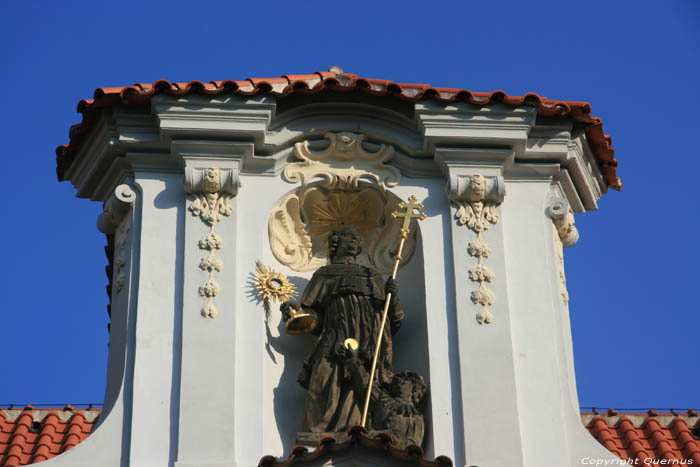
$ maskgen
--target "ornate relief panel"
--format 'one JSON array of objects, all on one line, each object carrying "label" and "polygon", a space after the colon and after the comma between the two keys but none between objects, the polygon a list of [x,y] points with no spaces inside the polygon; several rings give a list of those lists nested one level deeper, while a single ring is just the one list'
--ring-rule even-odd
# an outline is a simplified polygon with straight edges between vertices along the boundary
[{"label": "ornate relief panel", "polygon": [[298,182],[306,186],[313,178],[324,178],[326,186],[351,186],[357,188],[360,180],[374,181],[383,188],[395,186],[399,183],[400,173],[397,168],[385,165],[393,156],[394,152],[393,146],[383,144],[379,145],[374,145],[376,149],[366,149],[363,143],[366,139],[365,135],[347,132],[337,133],[327,133],[323,136],[331,143],[324,149],[317,150],[312,148],[320,146],[316,142],[306,141],[296,143],[294,149],[294,155],[300,162],[289,163],[283,172],[286,180],[293,183]]},{"label": "ornate relief panel", "polygon": [[497,206],[501,203],[505,194],[504,183],[502,177],[491,177],[487,178],[479,174],[467,176],[451,176],[449,198],[458,207],[455,216],[458,223],[465,226],[476,233],[476,238],[468,243],[467,253],[478,261],[476,265],[469,269],[469,278],[474,282],[478,283],[478,287],[471,292],[470,297],[473,303],[480,307],[476,317],[478,324],[491,323],[494,317],[489,308],[496,300],[495,293],[486,285],[495,281],[496,277],[492,270],[486,265],[486,259],[491,255],[491,246],[483,239],[483,233],[498,222],[499,218],[497,210]]},{"label": "ornate relief panel", "polygon": [[[385,188],[399,184],[400,174],[397,169],[386,165],[393,155],[394,147],[384,144],[368,149],[362,144],[366,136],[352,133],[328,133],[324,136],[330,143],[325,149],[315,150],[311,146],[319,146],[318,142],[305,141],[295,144],[294,157],[301,161],[289,164],[284,171],[285,180],[292,182],[301,182],[302,186],[284,196],[270,214],[268,225],[270,246],[276,260],[294,270],[301,272],[314,270],[328,262],[327,236],[333,229],[345,225],[354,225],[363,237],[363,248],[358,261],[383,273],[390,273],[393,269],[395,241],[399,236],[401,226],[392,220],[391,213],[399,209],[397,204],[402,201]],[[409,260],[415,249],[415,228],[405,243],[402,264]]]},{"label": "ornate relief panel", "polygon": [[218,312],[213,299],[220,294],[220,286],[215,279],[215,273],[223,270],[224,263],[214,252],[223,248],[223,238],[214,232],[216,225],[226,217],[230,216],[233,210],[231,200],[237,192],[238,183],[236,175],[232,169],[225,169],[213,168],[199,169],[190,167],[185,169],[185,190],[195,198],[188,207],[193,215],[198,217],[209,226],[209,231],[198,243],[199,248],[209,253],[202,257],[199,264],[201,270],[208,272],[208,276],[205,282],[200,285],[198,291],[200,296],[205,299],[205,303],[201,310],[202,316],[212,318],[217,316]]}]

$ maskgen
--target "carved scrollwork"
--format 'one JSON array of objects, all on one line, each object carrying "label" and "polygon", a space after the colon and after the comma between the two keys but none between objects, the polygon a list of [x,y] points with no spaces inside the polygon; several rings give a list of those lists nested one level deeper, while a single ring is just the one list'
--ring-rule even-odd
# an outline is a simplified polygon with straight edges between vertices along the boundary
[{"label": "carved scrollwork", "polygon": [[470,293],[470,297],[473,303],[480,306],[476,319],[479,324],[490,323],[495,319],[489,308],[495,301],[495,295],[485,284],[495,282],[496,277],[492,270],[486,266],[484,261],[491,253],[490,245],[484,240],[482,234],[498,222],[499,218],[497,208],[505,196],[505,186],[502,177],[484,177],[480,173],[468,176],[451,175],[448,196],[457,208],[455,218],[460,225],[464,225],[477,234],[476,238],[468,243],[467,253],[471,256],[477,258],[477,264],[469,270],[469,279],[479,284],[478,288]]},{"label": "carved scrollwork", "polygon": [[[398,210],[399,198],[375,185],[360,183],[356,189],[348,189],[319,183],[301,187],[284,197],[272,211],[268,223],[270,246],[274,256],[279,262],[296,271],[303,272],[317,269],[328,262],[328,251],[327,238],[332,229],[345,225],[354,225],[363,237],[363,248],[357,261],[385,273],[389,273],[393,270],[395,241],[400,235],[400,224],[391,221],[391,212]],[[415,228],[411,233],[405,243],[402,264],[409,260],[415,249]]]},{"label": "carved scrollwork", "polygon": [[104,204],[103,212],[98,217],[97,226],[100,231],[106,234],[113,234],[126,216],[133,204],[136,198],[136,193],[129,184],[121,184],[116,187],[114,191],[107,199]]},{"label": "carved scrollwork", "polygon": [[559,197],[554,197],[549,199],[545,211],[546,215],[552,219],[554,231],[554,235],[559,263],[559,269],[560,287],[562,299],[565,305],[568,305],[569,299],[564,268],[564,259],[563,248],[567,248],[575,244],[579,238],[579,233],[575,226],[573,212],[567,200]]},{"label": "carved scrollwork", "polygon": [[478,201],[474,202],[457,202],[458,208],[457,212],[455,216],[459,223],[477,232],[487,231],[491,224],[496,224],[498,220],[498,216],[496,206]]},{"label": "carved scrollwork", "polygon": [[325,148],[317,151],[311,147],[316,145],[310,141],[304,141],[295,144],[293,153],[296,159],[300,161],[288,164],[284,170],[284,176],[287,181],[294,183],[299,182],[303,185],[307,185],[315,178],[323,178],[326,186],[358,188],[359,182],[363,180],[375,182],[385,189],[397,185],[400,180],[400,173],[397,168],[385,164],[393,157],[394,149],[391,145],[374,145],[377,150],[367,149],[363,143],[366,139],[365,135],[348,132],[340,133],[327,133],[323,136],[331,143]]},{"label": "carved scrollwork", "polygon": [[131,230],[131,217],[127,215],[132,207],[136,199],[136,193],[129,184],[121,184],[116,187],[114,191],[107,199],[104,204],[104,211],[98,218],[97,225],[99,230],[107,234],[115,234],[114,269],[114,278],[113,289],[114,293],[119,294],[123,289],[126,282],[126,269],[127,265],[126,246],[128,242],[128,237]]},{"label": "carved scrollwork", "polygon": [[127,261],[126,256],[126,246],[131,228],[131,217],[126,217],[120,224],[116,231],[115,244],[115,269],[116,278],[114,284],[114,290],[118,295],[123,288],[126,282],[126,265]]},{"label": "carved scrollwork", "polygon": [[[363,250],[357,260],[383,273],[391,272],[393,268],[395,240],[400,235],[398,223],[389,222],[392,212],[398,209],[399,198],[388,192],[386,188],[397,185],[400,180],[400,170],[386,164],[393,157],[394,149],[392,145],[367,143],[365,135],[347,132],[337,133],[326,133],[324,137],[328,143],[324,148],[320,141],[304,141],[295,144],[293,154],[297,161],[287,164],[282,175],[288,182],[300,182],[301,186],[284,197],[272,211],[268,223],[270,247],[276,259],[293,270],[301,272],[314,270],[327,263],[328,257],[327,237],[332,229],[345,225],[354,225],[363,237]],[[405,244],[403,264],[410,258],[415,248],[415,228]]]},{"label": "carved scrollwork", "polygon": [[563,198],[556,197],[550,199],[546,208],[546,213],[552,220],[557,231],[559,239],[560,239],[564,248],[567,248],[575,244],[579,238],[579,233],[575,226],[575,221],[573,213],[567,200]]},{"label": "carved scrollwork", "polygon": [[210,227],[209,231],[198,243],[199,248],[210,252],[200,260],[199,268],[209,273],[208,278],[198,289],[199,295],[207,301],[200,311],[203,316],[213,318],[217,316],[218,311],[213,301],[220,291],[220,286],[214,278],[214,274],[223,270],[224,264],[222,260],[216,256],[214,252],[223,248],[223,239],[215,231],[216,224],[232,214],[233,208],[231,200],[237,192],[238,186],[237,173],[232,169],[209,168],[203,169],[188,167],[185,171],[185,190],[195,198],[188,207],[193,215],[198,217]]}]

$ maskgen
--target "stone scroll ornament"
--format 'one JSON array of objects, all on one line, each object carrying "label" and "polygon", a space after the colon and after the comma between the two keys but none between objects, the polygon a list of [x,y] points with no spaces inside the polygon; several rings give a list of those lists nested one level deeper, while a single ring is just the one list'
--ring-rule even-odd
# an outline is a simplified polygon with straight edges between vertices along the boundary
[{"label": "stone scroll ornament", "polygon": [[216,318],[218,311],[214,303],[214,298],[220,294],[220,287],[215,278],[215,273],[223,270],[224,262],[214,253],[223,248],[223,239],[215,231],[215,226],[226,217],[230,216],[233,210],[231,200],[237,192],[238,185],[236,175],[232,169],[209,168],[201,169],[187,167],[185,171],[185,188],[187,193],[194,197],[189,208],[193,215],[198,217],[209,226],[209,231],[198,243],[199,248],[209,253],[200,259],[199,268],[209,273],[206,281],[199,286],[199,295],[206,301],[201,310],[202,317]]},{"label": "stone scroll ornament", "polygon": [[352,187],[357,188],[361,180],[374,181],[384,189],[395,186],[399,183],[400,174],[399,169],[385,164],[393,157],[394,151],[393,146],[383,144],[377,145],[375,150],[367,150],[363,144],[366,139],[365,135],[348,132],[341,133],[327,133],[323,135],[330,143],[325,149],[315,149],[311,141],[305,141],[295,144],[294,155],[297,161],[287,165],[284,170],[284,176],[290,183],[300,182],[305,185],[315,178],[321,178],[325,180],[325,185]]},{"label": "stone scroll ornament", "polygon": [[[296,160],[285,167],[283,175],[286,181],[302,185],[285,195],[271,212],[268,224],[270,247],[276,260],[294,271],[303,272],[316,270],[328,262],[327,238],[330,232],[345,225],[354,225],[363,237],[363,249],[358,259],[360,263],[386,274],[392,271],[394,260],[394,240],[400,233],[400,225],[390,222],[392,212],[396,211],[401,200],[387,189],[396,186],[400,181],[400,171],[386,164],[393,158],[394,150],[392,145],[367,143],[365,135],[347,132],[325,134],[323,140],[303,141],[295,144],[293,154]],[[415,231],[406,240],[403,264],[409,260],[415,249]]]},{"label": "stone scroll ornament", "polygon": [[552,219],[553,224],[554,236],[559,264],[559,273],[561,297],[565,305],[568,305],[569,299],[564,268],[564,259],[563,248],[567,248],[575,244],[579,238],[579,233],[575,225],[573,213],[567,200],[560,197],[554,197],[548,200],[545,211],[546,215]]},{"label": "stone scroll ornament", "polygon": [[121,184],[116,187],[114,191],[107,199],[104,204],[104,211],[98,218],[97,225],[99,230],[106,234],[115,236],[114,267],[115,267],[113,289],[114,293],[119,294],[123,289],[126,282],[126,265],[127,261],[126,248],[131,227],[131,218],[128,214],[136,199],[136,193],[129,184]]},{"label": "stone scroll ornament", "polygon": [[476,258],[477,262],[475,266],[469,269],[469,279],[478,284],[477,288],[471,292],[470,297],[473,303],[480,307],[475,318],[479,324],[488,324],[492,322],[494,317],[489,308],[494,304],[496,298],[493,291],[486,285],[495,281],[496,277],[492,270],[486,265],[486,259],[491,255],[491,246],[483,239],[483,233],[499,221],[497,206],[502,202],[505,194],[505,186],[502,177],[485,177],[479,174],[465,176],[451,176],[450,181],[449,199],[458,207],[455,216],[458,223],[465,226],[476,233],[476,238],[469,242],[467,251],[470,256]]}]

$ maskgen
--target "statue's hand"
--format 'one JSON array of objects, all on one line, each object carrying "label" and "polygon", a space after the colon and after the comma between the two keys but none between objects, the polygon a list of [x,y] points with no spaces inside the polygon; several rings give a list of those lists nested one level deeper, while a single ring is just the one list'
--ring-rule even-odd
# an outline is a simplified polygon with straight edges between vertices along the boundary
[{"label": "statue's hand", "polygon": [[284,301],[280,306],[280,310],[282,314],[284,321],[289,321],[292,310],[297,311],[299,310],[298,305],[293,302],[289,301]]},{"label": "statue's hand", "polygon": [[398,285],[395,279],[394,279],[390,276],[387,280],[385,287],[385,292],[386,294],[391,293],[393,297],[397,297],[398,291]]},{"label": "statue's hand", "polygon": [[360,367],[362,365],[362,361],[359,359],[355,357],[349,357],[345,362],[346,366],[351,370],[353,371],[357,371]]},{"label": "statue's hand", "polygon": [[343,344],[337,343],[333,351],[333,353],[335,357],[338,361],[345,361],[351,354],[349,350]]}]

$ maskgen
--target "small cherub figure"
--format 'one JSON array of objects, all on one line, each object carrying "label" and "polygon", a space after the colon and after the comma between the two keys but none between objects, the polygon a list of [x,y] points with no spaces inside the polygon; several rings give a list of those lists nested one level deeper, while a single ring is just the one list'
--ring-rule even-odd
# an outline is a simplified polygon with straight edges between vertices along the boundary
[{"label": "small cherub figure", "polygon": [[[401,450],[411,446],[421,447],[424,435],[424,415],[420,412],[419,407],[427,391],[427,387],[423,379],[417,372],[409,371],[404,371],[393,375],[391,382],[387,385],[380,385],[375,381],[370,399],[369,417],[367,429],[377,431],[387,431],[394,437],[394,446]],[[348,348],[345,354],[345,378],[351,380],[357,396],[365,397],[369,378],[368,372],[363,360],[358,358],[356,352]]]},{"label": "small cherub figure", "polygon": [[427,387],[423,379],[416,371],[404,371],[394,375],[387,394],[392,398],[384,402],[387,410],[385,426],[395,436],[397,447],[402,448],[414,445],[421,447],[424,435],[424,416],[418,409],[426,393]]}]

